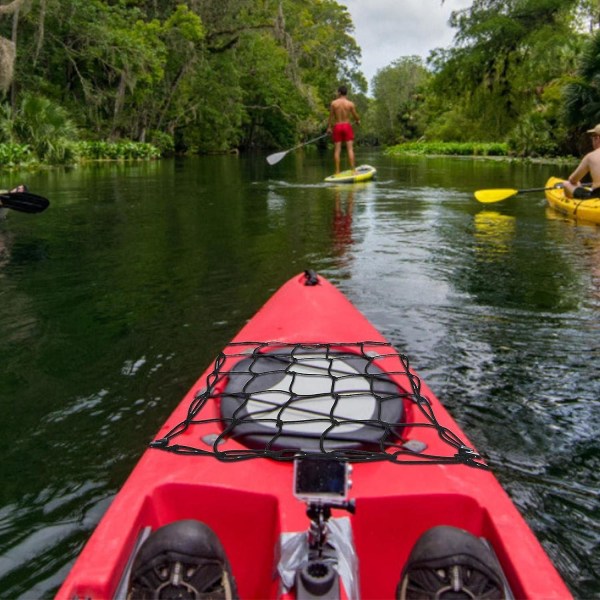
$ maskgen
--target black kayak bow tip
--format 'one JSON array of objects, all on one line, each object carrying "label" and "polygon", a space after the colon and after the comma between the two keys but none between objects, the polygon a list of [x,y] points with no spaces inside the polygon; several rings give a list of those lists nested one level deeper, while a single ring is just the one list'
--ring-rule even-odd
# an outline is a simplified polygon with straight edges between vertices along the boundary
[{"label": "black kayak bow tip", "polygon": [[20,212],[33,213],[39,213],[47,209],[50,203],[47,198],[25,191],[21,192],[6,192],[0,194],[0,208],[9,208]]}]

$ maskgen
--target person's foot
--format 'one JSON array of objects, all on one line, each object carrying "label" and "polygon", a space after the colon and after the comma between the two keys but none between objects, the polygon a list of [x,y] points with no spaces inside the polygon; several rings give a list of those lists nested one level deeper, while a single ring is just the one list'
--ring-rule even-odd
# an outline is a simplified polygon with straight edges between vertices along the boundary
[{"label": "person's foot", "polygon": [[404,567],[396,591],[396,600],[413,600],[425,598],[485,598],[491,600],[500,600],[506,598],[500,567],[490,548],[479,538],[462,529],[448,526],[437,526],[425,532],[416,543]]},{"label": "person's foot", "polygon": [[183,520],[171,523],[153,532],[140,548],[133,563],[129,584],[128,599],[133,600],[151,598],[210,598],[214,600],[232,600],[238,598],[236,587],[225,552],[216,534],[204,523],[194,520]]}]

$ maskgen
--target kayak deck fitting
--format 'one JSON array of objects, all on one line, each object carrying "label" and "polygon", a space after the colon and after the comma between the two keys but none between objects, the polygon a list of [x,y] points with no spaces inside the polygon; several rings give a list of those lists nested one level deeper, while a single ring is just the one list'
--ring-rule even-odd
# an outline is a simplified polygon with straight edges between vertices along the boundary
[{"label": "kayak deck fitting", "polygon": [[[78,558],[58,594],[59,599],[125,597],[139,548],[169,527],[187,531],[192,520],[208,526],[222,545],[232,577],[229,597],[252,598],[393,598],[397,589],[409,590],[412,579],[402,571],[410,564],[421,566],[433,556],[427,537],[442,535],[457,553],[492,556],[480,569],[470,565],[462,574],[491,571],[504,598],[567,598],[571,595],[539,543],[477,451],[426,384],[414,372],[407,361],[330,282],[309,272],[294,277],[278,290],[216,358],[169,417],[110,506]],[[437,577],[457,576],[456,565],[448,569],[430,568]]]}]

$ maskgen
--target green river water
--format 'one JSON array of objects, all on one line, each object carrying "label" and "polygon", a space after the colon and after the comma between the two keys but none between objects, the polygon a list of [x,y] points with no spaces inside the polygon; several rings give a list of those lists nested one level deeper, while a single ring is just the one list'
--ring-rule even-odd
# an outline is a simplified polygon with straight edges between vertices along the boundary
[{"label": "green river water", "polygon": [[294,152],[273,167],[263,157],[219,156],[122,165],[112,164],[30,174],[4,174],[3,188],[25,181],[32,191],[50,198],[51,208],[37,216],[12,211],[0,225],[0,433],[2,486],[0,490],[0,598],[51,598],[91,532],[159,426],[215,355],[286,279],[309,267],[330,278],[401,352],[439,397],[480,450],[533,529],[576,598],[600,596],[600,227],[569,222],[547,208],[542,193],[525,194],[496,204],[481,205],[473,197],[474,189],[542,187],[549,175],[566,176],[570,168],[451,158],[393,158],[358,150],[358,162],[377,166],[377,181],[354,186],[331,186],[321,182],[332,168],[332,155],[313,149]]}]

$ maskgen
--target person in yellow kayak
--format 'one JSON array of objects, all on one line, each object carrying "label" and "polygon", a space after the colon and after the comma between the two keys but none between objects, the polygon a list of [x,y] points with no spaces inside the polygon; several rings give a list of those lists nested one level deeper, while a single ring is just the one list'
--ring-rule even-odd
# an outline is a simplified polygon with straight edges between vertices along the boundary
[{"label": "person in yellow kayak", "polygon": [[[572,198],[581,200],[600,197],[600,123],[586,132],[591,135],[593,150],[584,156],[580,163],[567,180],[563,182],[563,186],[566,196]],[[581,182],[582,178],[589,173],[592,180],[591,187],[584,187]]]},{"label": "person in yellow kayak", "polygon": [[340,164],[342,143],[345,142],[350,166],[353,172],[355,171],[355,160],[353,146],[354,134],[350,119],[353,118],[356,124],[360,124],[360,118],[355,107],[354,103],[347,98],[347,87],[342,85],[338,89],[337,94],[337,98],[331,102],[327,132],[331,133],[334,144],[334,152],[335,174],[340,174]]}]

